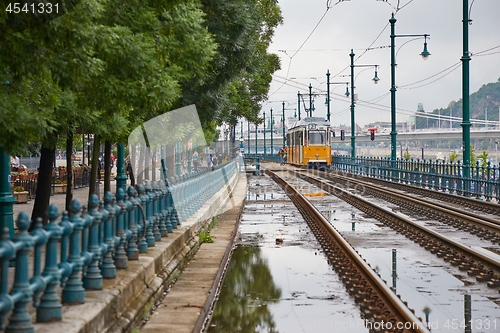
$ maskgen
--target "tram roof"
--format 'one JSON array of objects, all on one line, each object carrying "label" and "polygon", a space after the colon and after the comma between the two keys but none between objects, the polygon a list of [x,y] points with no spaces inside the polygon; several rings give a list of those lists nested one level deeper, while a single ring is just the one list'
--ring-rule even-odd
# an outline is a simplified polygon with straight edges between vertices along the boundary
[{"label": "tram roof", "polygon": [[330,127],[330,122],[321,117],[306,117],[294,123],[292,127],[293,128],[304,126],[308,126],[310,124],[316,124],[316,126],[323,126]]}]

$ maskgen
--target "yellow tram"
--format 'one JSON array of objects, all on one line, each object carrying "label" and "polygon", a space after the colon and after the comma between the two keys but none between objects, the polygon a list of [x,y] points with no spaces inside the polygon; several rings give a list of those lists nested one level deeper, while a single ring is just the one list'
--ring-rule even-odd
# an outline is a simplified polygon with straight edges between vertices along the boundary
[{"label": "yellow tram", "polygon": [[329,167],[331,163],[331,134],[330,123],[323,118],[319,117],[307,117],[296,122],[287,132],[287,145],[286,149],[287,157],[287,163],[299,166],[307,166],[308,168],[321,169]]}]

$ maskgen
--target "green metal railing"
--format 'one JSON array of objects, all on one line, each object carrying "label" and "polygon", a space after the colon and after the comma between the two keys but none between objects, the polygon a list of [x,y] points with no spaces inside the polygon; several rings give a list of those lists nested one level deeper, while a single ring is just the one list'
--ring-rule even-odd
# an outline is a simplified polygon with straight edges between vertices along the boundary
[{"label": "green metal railing", "polygon": [[500,168],[489,163],[481,165],[477,161],[475,166],[465,166],[460,163],[448,163],[443,161],[421,160],[395,160],[380,158],[354,157],[337,155],[332,157],[332,169],[348,172],[353,174],[357,174],[415,186],[428,188],[452,194],[486,200],[488,202],[495,200],[500,203]]}]

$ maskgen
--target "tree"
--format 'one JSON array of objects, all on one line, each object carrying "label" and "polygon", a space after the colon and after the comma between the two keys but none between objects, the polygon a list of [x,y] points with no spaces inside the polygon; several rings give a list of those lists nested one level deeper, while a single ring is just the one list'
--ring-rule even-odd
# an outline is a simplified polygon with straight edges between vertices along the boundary
[{"label": "tree", "polygon": [[456,153],[458,152],[452,151],[450,154],[449,158],[451,163],[455,163],[455,162],[460,155],[461,154]]}]

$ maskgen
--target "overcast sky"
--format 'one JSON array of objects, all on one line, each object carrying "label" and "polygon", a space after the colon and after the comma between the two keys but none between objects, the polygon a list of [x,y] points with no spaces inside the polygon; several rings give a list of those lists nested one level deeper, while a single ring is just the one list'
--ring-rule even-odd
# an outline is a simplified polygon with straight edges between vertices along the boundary
[{"label": "overcast sky", "polygon": [[[390,30],[389,19],[394,11],[396,19],[396,34],[429,34],[428,49],[431,55],[425,62],[419,55],[423,49],[423,39],[396,37],[397,63],[396,73],[398,121],[406,121],[421,102],[427,112],[440,108],[445,108],[453,100],[457,101],[462,98],[462,76],[461,59],[463,51],[462,0],[391,0],[387,1],[373,0],[328,1],[324,0],[279,0],[285,24],[277,28],[270,51],[280,56],[282,69],[274,74],[269,95],[269,101],[263,104],[262,110],[268,114],[269,109],[281,114],[283,100],[287,109],[297,109],[297,91],[308,95],[310,82],[313,87],[313,92],[322,94],[326,93],[326,70],[331,72],[330,82],[350,82],[350,49],[355,50],[355,65],[377,64],[380,81],[377,85],[373,84],[374,68],[355,67],[355,86],[359,101],[356,105],[356,122],[361,126],[374,121],[390,121]],[[472,54],[470,65],[470,94],[476,91],[484,84],[495,82],[500,78],[500,0],[469,0],[469,5],[473,1],[471,13],[472,25],[469,25],[469,50]],[[343,96],[345,85],[330,85],[332,125],[350,124],[350,99]],[[325,95],[315,97],[315,116],[326,116]],[[305,95],[307,107],[310,98]],[[302,117],[306,115],[301,105]],[[294,111],[287,111],[288,118]],[[327,12],[327,2],[331,5]],[[399,2],[400,9],[396,11]]]}]

